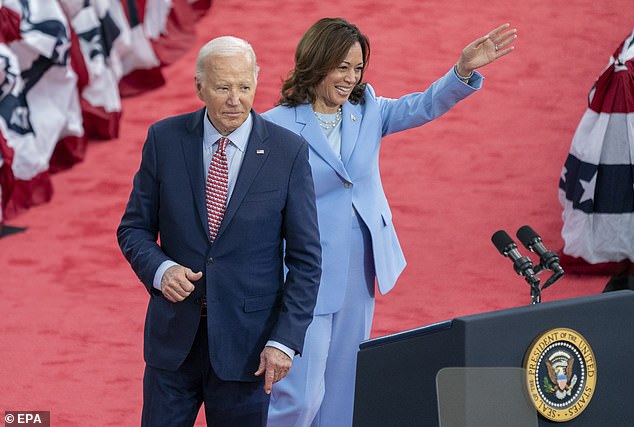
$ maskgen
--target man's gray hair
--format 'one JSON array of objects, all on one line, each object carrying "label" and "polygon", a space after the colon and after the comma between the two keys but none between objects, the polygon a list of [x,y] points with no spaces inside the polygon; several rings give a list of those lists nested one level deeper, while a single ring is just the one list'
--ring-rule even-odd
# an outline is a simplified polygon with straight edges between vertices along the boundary
[{"label": "man's gray hair", "polygon": [[251,44],[244,40],[233,36],[222,36],[212,40],[207,43],[200,49],[196,62],[195,78],[200,82],[205,72],[205,59],[210,56],[232,56],[242,53],[249,56],[254,67],[254,77],[257,82],[259,67],[257,64],[256,56]]}]

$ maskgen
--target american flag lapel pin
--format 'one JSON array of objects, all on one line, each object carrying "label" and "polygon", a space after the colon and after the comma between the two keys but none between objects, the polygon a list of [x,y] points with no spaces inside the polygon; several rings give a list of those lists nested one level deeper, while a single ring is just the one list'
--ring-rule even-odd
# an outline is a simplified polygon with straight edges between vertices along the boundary
[{"label": "american flag lapel pin", "polygon": [[262,149],[257,149],[256,152],[256,154],[261,155],[265,153],[266,152]]}]

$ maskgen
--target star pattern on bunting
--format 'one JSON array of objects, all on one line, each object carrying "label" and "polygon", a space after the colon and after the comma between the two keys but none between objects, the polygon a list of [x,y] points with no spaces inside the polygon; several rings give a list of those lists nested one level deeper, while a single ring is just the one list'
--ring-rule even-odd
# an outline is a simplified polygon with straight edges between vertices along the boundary
[{"label": "star pattern on bunting", "polygon": [[589,201],[593,201],[594,197],[597,176],[597,172],[595,172],[590,180],[586,181],[582,179],[578,180],[583,188],[583,192],[579,200],[579,204],[589,200]]}]

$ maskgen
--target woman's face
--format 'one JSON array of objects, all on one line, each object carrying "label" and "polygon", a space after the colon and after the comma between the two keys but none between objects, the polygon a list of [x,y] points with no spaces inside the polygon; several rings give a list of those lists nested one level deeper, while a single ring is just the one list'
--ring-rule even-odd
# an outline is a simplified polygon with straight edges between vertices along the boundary
[{"label": "woman's face", "polygon": [[364,67],[362,50],[360,45],[357,41],[349,50],[346,57],[336,68],[332,70],[319,82],[315,88],[316,99],[313,105],[314,110],[321,113],[333,113],[337,111],[338,107],[346,102],[352,91],[355,86],[359,81]]}]

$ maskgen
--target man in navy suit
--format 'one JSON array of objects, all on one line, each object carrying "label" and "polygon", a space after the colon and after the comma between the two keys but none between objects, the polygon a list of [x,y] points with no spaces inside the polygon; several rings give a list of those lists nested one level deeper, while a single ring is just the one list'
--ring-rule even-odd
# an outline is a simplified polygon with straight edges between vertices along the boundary
[{"label": "man in navy suit", "polygon": [[[302,352],[305,333],[311,320],[319,284],[321,255],[313,184],[308,158],[308,146],[300,136],[264,120],[251,109],[256,89],[258,68],[252,46],[235,37],[220,37],[207,43],[200,51],[196,64],[195,86],[197,95],[207,106],[199,111],[162,120],[150,126],[128,204],[117,232],[120,248],[150,295],[144,334],[145,375],[142,426],[192,426],[203,402],[208,426],[265,426],[271,385],[283,378],[291,367],[293,356]],[[222,137],[227,166],[226,197],[219,227],[213,232],[205,196],[217,175],[210,168]]]}]

